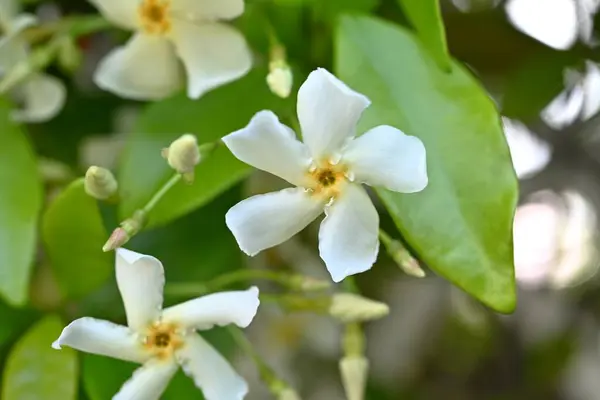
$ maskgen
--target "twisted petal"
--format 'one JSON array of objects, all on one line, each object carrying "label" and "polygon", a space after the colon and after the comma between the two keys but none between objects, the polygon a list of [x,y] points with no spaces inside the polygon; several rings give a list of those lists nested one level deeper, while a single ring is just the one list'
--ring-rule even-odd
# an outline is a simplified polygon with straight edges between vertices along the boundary
[{"label": "twisted petal", "polygon": [[158,400],[167,387],[170,381],[178,369],[178,365],[171,357],[165,360],[152,359],[147,362],[141,367],[134,371],[132,378],[125,383],[117,394],[113,398],[113,400]]},{"label": "twisted petal", "polygon": [[141,2],[140,0],[89,0],[100,12],[106,19],[122,28],[132,30],[136,28],[138,24],[138,8]]},{"label": "twisted petal", "polygon": [[198,98],[207,91],[237,79],[244,75],[251,69],[251,55],[244,38],[237,30],[226,25],[215,23],[197,25],[183,20],[174,20],[171,34],[177,53],[182,60],[187,72],[188,82],[188,96],[194,99]]},{"label": "twisted petal", "polygon": [[60,350],[62,346],[68,346],[81,351],[94,354],[101,355],[132,362],[143,363],[150,357],[144,350],[141,343],[139,342],[136,334],[126,327],[114,324],[107,321],[86,317],[75,320],[65,327],[60,336],[52,345],[53,348]]},{"label": "twisted petal", "polygon": [[349,275],[360,273],[371,268],[377,257],[379,246],[378,234],[379,226],[379,219],[378,214],[371,200],[361,185],[349,184],[331,206],[325,208],[326,216],[321,225],[319,235],[319,251],[334,282],[339,282]]},{"label": "twisted petal", "polygon": [[182,84],[182,71],[171,43],[166,39],[157,35],[135,34],[126,45],[113,50],[101,61],[94,75],[94,81],[101,88],[125,98],[141,100],[158,100],[169,96],[179,90]]},{"label": "twisted petal", "polygon": [[190,18],[197,21],[200,20],[206,21],[219,20],[227,20],[235,18],[241,15],[244,11],[244,0],[172,0],[172,8],[174,12],[178,14],[183,13]]},{"label": "twisted petal", "polygon": [[296,139],[294,132],[286,126],[280,123],[276,115],[270,111],[259,111],[246,127],[223,137],[223,141],[234,155],[240,160],[257,168],[278,176],[295,185],[301,186],[305,179],[305,175],[310,164],[310,159],[308,150],[304,144]]},{"label": "twisted petal", "polygon": [[230,209],[226,215],[226,224],[235,237],[241,250],[252,257],[261,251],[279,244],[287,240],[300,231],[318,216],[323,211],[323,204],[316,196],[312,196],[301,188],[291,188],[280,191],[251,197],[240,202]]},{"label": "twisted petal", "polygon": [[169,308],[165,309],[162,316],[162,320],[166,322],[174,322],[180,324],[187,328],[203,329],[209,329],[215,325],[222,326],[230,324],[235,324],[241,327],[246,327],[250,324],[257,312],[258,307],[260,303],[258,296],[259,291],[257,287],[252,287],[245,291],[233,291],[216,293],[194,299]]},{"label": "twisted petal", "polygon": [[12,117],[15,121],[34,123],[47,121],[57,115],[63,107],[66,99],[66,89],[63,83],[58,79],[49,75],[39,73],[26,80],[18,89],[16,93],[16,97],[23,101],[24,107],[12,112]]},{"label": "twisted petal", "polygon": [[163,289],[165,280],[163,267],[160,261],[156,258],[120,248],[116,253],[116,279],[125,307],[129,327],[138,332],[144,332],[149,325],[157,321],[160,317],[163,299]]},{"label": "twisted petal", "polygon": [[197,334],[193,334],[186,338],[186,345],[177,353],[178,359],[181,359],[181,365],[185,373],[193,379],[196,386],[202,390],[206,400],[242,400],[248,391],[248,387],[245,381],[233,368],[228,361],[209,344]]},{"label": "twisted petal", "polygon": [[408,193],[421,191],[427,186],[428,182],[426,159],[426,150],[421,140],[415,137],[405,135],[402,131],[390,126],[378,126],[350,142],[343,155],[344,162],[348,165],[358,181],[374,186],[381,186],[393,191]]},{"label": "twisted petal", "polygon": [[326,156],[330,156],[339,151],[346,140],[354,136],[357,123],[362,113],[370,104],[369,99],[363,95],[354,91],[326,70],[320,68],[312,72],[299,89],[297,105],[297,112],[302,131],[303,139],[310,149],[314,158],[319,159]]}]

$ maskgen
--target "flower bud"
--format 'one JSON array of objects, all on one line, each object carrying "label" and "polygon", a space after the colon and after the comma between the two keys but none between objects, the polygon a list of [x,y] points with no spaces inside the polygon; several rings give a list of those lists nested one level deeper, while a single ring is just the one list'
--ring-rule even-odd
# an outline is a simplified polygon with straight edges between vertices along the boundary
[{"label": "flower bud", "polygon": [[331,284],[329,281],[310,277],[302,275],[295,275],[291,277],[289,286],[295,290],[310,292],[322,291],[330,288]]},{"label": "flower bud", "polygon": [[387,304],[369,299],[352,293],[339,293],[333,295],[331,301],[328,312],[332,316],[345,323],[367,321],[381,318],[389,314],[389,308]]},{"label": "flower bud", "polygon": [[399,245],[391,255],[396,263],[405,273],[414,277],[421,278],[425,277],[426,275],[424,271],[420,266],[418,261],[401,245],[398,242],[398,246]]},{"label": "flower bud", "polygon": [[82,60],[82,55],[81,51],[73,38],[69,36],[65,36],[65,37],[61,39],[58,50],[57,59],[59,66],[67,72],[72,73],[77,70],[81,64]]},{"label": "flower bud", "polygon": [[95,166],[90,166],[86,172],[84,182],[84,187],[87,194],[99,200],[106,200],[116,195],[118,188],[118,184],[112,173],[107,169]]},{"label": "flower bud", "polygon": [[293,74],[291,69],[285,61],[276,61],[270,63],[270,70],[267,76],[266,81],[271,91],[278,96],[282,98],[286,98],[290,95],[293,83]]},{"label": "flower bud", "polygon": [[345,357],[340,360],[339,366],[342,378],[342,382],[346,393],[347,400],[363,400],[365,391],[369,366],[368,360],[362,356],[348,356],[350,357]]},{"label": "flower bud", "polygon": [[287,387],[286,386],[278,395],[278,400],[301,400],[299,395],[298,394],[294,389]]},{"label": "flower bud", "polygon": [[192,182],[195,167],[200,161],[200,152],[196,137],[191,134],[184,134],[172,143],[168,149],[163,149],[163,155],[167,160],[170,167],[183,175],[186,182]]},{"label": "flower bud", "polygon": [[129,241],[131,237],[126,230],[121,227],[117,227],[112,233],[108,240],[102,248],[103,252],[108,252],[116,249],[121,247]]},{"label": "flower bud", "polygon": [[133,217],[127,219],[121,223],[119,227],[115,229],[102,249],[105,252],[111,251],[123,246],[125,244],[142,229],[146,221],[145,214],[143,211],[139,210],[134,213]]}]

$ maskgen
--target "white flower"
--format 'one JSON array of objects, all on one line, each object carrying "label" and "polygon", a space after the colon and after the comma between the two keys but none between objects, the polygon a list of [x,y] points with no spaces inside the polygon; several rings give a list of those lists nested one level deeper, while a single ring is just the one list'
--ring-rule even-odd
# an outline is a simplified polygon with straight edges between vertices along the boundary
[{"label": "white flower", "polygon": [[110,322],[86,317],[75,320],[66,327],[52,346],[58,350],[64,345],[87,352],[143,364],[112,399],[117,400],[158,400],[180,365],[202,391],[207,400],[234,400],[243,399],[248,390],[246,382],[233,369],[226,359],[197,334],[195,330],[206,330],[216,325],[221,326],[233,323],[241,327],[248,326],[256,314],[259,303],[257,287],[253,287],[245,291],[221,292],[194,299],[162,310],[163,297],[164,273],[161,262],[155,258],[119,248],[116,254],[116,277],[127,315],[128,327],[117,325]]},{"label": "white flower", "polygon": [[378,234],[379,216],[361,183],[380,186],[396,192],[411,193],[423,190],[428,183],[424,145],[418,138],[409,136],[390,126],[378,126],[355,138],[355,128],[362,113],[370,103],[366,97],[354,91],[323,68],[311,73],[299,90],[297,107],[304,143],[297,140],[292,130],[281,123],[271,111],[261,111],[254,116],[248,126],[223,138],[224,142],[237,158],[257,168],[275,174],[298,187],[252,197],[239,203],[229,210],[226,216],[226,222],[242,250],[251,256],[285,241],[300,231],[325,211],[326,217],[319,228],[319,251],[334,281],[339,282],[347,276],[368,270],[376,260],[379,246]]},{"label": "white flower", "polygon": [[183,78],[182,68],[177,58],[181,58],[187,74],[187,93],[190,98],[198,98],[204,93],[214,88],[239,78],[248,72],[251,66],[251,54],[242,35],[237,30],[215,21],[233,19],[244,12],[244,0],[91,0],[105,17],[118,26],[136,32],[126,45],[115,49],[101,61],[94,78],[98,86],[126,98],[155,100],[169,96],[180,88]]},{"label": "white flower", "polygon": [[47,74],[28,71],[26,67],[29,51],[27,44],[21,35],[24,30],[36,23],[35,17],[28,14],[19,14],[16,0],[0,0],[0,32],[4,32],[4,36],[0,37],[0,81],[16,68],[23,68],[25,78],[12,89],[10,94],[13,99],[22,105],[22,108],[13,111],[12,118],[20,122],[41,122],[51,119],[62,109],[66,96],[66,90],[63,84],[57,79]]}]

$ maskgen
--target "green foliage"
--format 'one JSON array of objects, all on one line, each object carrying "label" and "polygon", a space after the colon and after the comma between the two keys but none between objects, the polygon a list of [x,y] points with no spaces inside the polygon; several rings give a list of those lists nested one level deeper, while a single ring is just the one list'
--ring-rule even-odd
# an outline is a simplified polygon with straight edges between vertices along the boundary
[{"label": "green foliage", "polygon": [[9,302],[14,305],[23,305],[27,300],[30,275],[35,253],[36,236],[38,216],[42,203],[42,187],[38,175],[35,157],[25,134],[10,118],[10,105],[0,98],[0,255],[0,294]]},{"label": "green foliage", "polygon": [[445,70],[449,70],[451,66],[451,60],[448,51],[446,41],[446,36],[440,10],[439,0],[398,0],[408,18],[416,30],[423,43],[441,68]]},{"label": "green foliage", "polygon": [[[257,111],[267,108],[274,108],[279,100],[270,93],[264,82],[265,71],[257,70],[241,80],[213,91],[197,101],[190,100],[182,95],[150,105],[139,122],[136,133],[131,136],[124,154],[118,178],[121,189],[120,217],[125,218],[129,216],[137,209],[143,207],[152,196],[173,174],[166,162],[160,159],[160,151],[183,133],[194,133],[201,144],[218,140],[223,136],[245,126]],[[170,191],[151,212],[148,217],[148,226],[154,226],[164,224],[203,205],[228,188],[245,177],[251,170],[248,166],[239,161],[225,148],[220,146],[209,158],[199,164],[195,171],[195,182],[191,185],[179,184]]]},{"label": "green foliage", "polygon": [[338,32],[337,74],[350,86],[370,97],[373,103],[362,119],[362,132],[375,125],[388,124],[401,128],[408,134],[417,136],[426,144],[429,184],[423,192],[409,195],[377,190],[406,240],[427,265],[499,312],[512,312],[516,302],[512,247],[512,220],[517,199],[517,183],[497,113],[491,101],[471,76],[458,64],[454,62],[451,74],[441,70],[411,33],[389,23],[366,17],[346,17],[341,20]]},{"label": "green foliage", "polygon": [[77,359],[75,351],[67,348],[59,351],[52,348],[51,344],[60,334],[63,327],[59,317],[51,315],[40,321],[27,332],[14,347],[8,359],[4,372],[2,390],[2,400],[68,400],[75,399],[77,386]]},{"label": "green foliage", "polygon": [[44,214],[42,224],[42,234],[46,249],[52,268],[64,295],[68,298],[82,297],[100,286],[112,274],[112,254],[103,252],[102,247],[108,237],[95,199],[86,194],[83,179],[81,178],[72,183],[54,199]]}]

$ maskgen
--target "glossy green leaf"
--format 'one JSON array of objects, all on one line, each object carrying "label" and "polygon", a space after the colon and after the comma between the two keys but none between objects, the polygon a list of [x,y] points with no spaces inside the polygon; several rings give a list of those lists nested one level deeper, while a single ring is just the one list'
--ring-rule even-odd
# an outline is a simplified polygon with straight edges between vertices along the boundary
[{"label": "glossy green leaf", "polygon": [[[161,149],[168,146],[172,141],[184,133],[192,133],[196,135],[200,143],[216,141],[225,135],[245,126],[256,112],[262,109],[271,108],[283,102],[270,93],[265,83],[265,71],[256,70],[241,80],[213,91],[196,101],[187,99],[184,95],[153,104],[144,113],[139,122],[136,133],[132,135],[123,156],[123,160],[119,174],[122,201],[119,212],[122,219],[128,217],[137,209],[143,207],[156,191],[172,176],[173,172],[160,155]],[[148,221],[149,226],[164,224],[201,206],[245,177],[250,172],[251,168],[237,160],[224,146],[220,146],[210,157],[198,165],[195,171],[195,182],[191,185],[179,184],[173,188],[151,212]]]},{"label": "glossy green leaf", "polygon": [[326,1],[320,0],[304,0],[310,4],[317,15],[318,16],[326,20],[331,20],[345,12],[370,12],[379,5],[380,0],[330,0]]},{"label": "glossy green leaf", "polygon": [[416,194],[399,194],[380,189],[379,194],[407,242],[430,267],[499,312],[512,312],[516,302],[512,246],[512,221],[518,195],[517,183],[497,112],[492,102],[470,74],[456,62],[450,74],[441,70],[413,34],[390,23],[367,17],[344,17],[340,23],[337,41],[337,72],[339,77],[356,90],[370,97],[372,104],[361,120],[361,132],[376,125],[389,124],[423,140],[427,150],[429,185],[423,192]]},{"label": "glossy green leaf", "polygon": [[420,39],[429,51],[439,66],[445,70],[449,70],[451,66],[451,60],[448,51],[446,40],[446,35],[440,9],[439,0],[398,0],[406,15],[416,30]]},{"label": "glossy green leaf", "polygon": [[10,105],[0,98],[0,237],[0,294],[10,303],[14,305],[23,305],[27,300],[30,275],[35,253],[37,223],[42,201],[42,186],[38,174],[35,158],[24,131],[10,120]]},{"label": "glossy green leaf", "polygon": [[42,229],[43,240],[50,263],[63,294],[69,298],[75,298],[83,296],[102,285],[112,274],[113,262],[111,254],[102,252],[102,247],[108,236],[103,224],[96,200],[85,193],[83,177],[72,183],[54,199],[43,216]]},{"label": "glossy green leaf", "polygon": [[77,357],[74,350],[67,348],[59,351],[52,348],[51,343],[60,335],[63,325],[57,316],[48,316],[32,327],[20,340],[12,350],[8,358],[3,377],[2,400],[71,400],[76,398],[77,384]]},{"label": "glossy green leaf", "polygon": [[14,339],[19,336],[22,331],[30,324],[34,321],[37,313],[32,310],[20,308],[19,309],[13,308],[0,301],[0,321],[4,321],[6,323],[0,323],[0,348],[1,348]]}]

